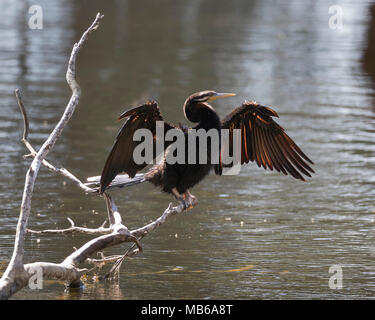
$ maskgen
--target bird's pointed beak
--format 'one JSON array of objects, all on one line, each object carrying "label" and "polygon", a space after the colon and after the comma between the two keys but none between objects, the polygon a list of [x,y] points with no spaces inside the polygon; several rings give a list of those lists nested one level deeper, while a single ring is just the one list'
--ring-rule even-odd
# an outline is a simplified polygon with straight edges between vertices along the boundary
[{"label": "bird's pointed beak", "polygon": [[235,93],[216,93],[216,94],[210,97],[207,101],[212,101],[218,99],[230,97],[232,97],[236,95]]}]

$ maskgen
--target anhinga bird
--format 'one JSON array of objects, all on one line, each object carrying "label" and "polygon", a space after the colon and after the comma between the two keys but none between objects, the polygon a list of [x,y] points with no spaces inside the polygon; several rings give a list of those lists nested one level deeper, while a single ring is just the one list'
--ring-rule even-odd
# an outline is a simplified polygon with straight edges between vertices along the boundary
[{"label": "anhinga bird", "polygon": [[[217,93],[213,91],[202,91],[189,96],[183,106],[183,111],[187,120],[197,124],[194,128],[173,125],[164,121],[164,133],[171,129],[181,130],[186,138],[191,129],[217,130],[220,134],[223,128],[229,130],[229,136],[232,137],[234,128],[241,130],[240,163],[256,162],[259,167],[289,174],[295,178],[304,181],[302,174],[311,177],[310,173],[314,173],[313,169],[307,163],[314,164],[276,122],[271,117],[278,117],[276,112],[270,108],[258,104],[254,102],[245,102],[221,120],[212,106],[207,104],[215,99],[233,96],[235,94]],[[156,143],[156,121],[163,121],[158,104],[154,101],[150,101],[145,104],[127,111],[120,115],[119,119],[127,119],[117,136],[113,147],[107,159],[101,175],[99,192],[103,193],[106,189],[116,185],[127,186],[147,181],[162,188],[165,192],[171,193],[188,208],[194,206],[197,202],[196,198],[189,193],[189,189],[198,183],[213,169],[217,175],[221,175],[223,171],[223,165],[220,158],[218,162],[211,161],[210,152],[207,151],[207,163],[177,163],[171,164],[166,161],[166,155],[172,142],[164,141],[164,159],[153,166],[144,174],[135,174],[147,166],[147,163],[137,164],[133,158],[133,151],[140,142],[133,140],[133,136],[137,129],[147,129],[152,132],[154,147]],[[113,181],[118,173],[125,173],[129,176],[118,181]],[[233,151],[233,140],[229,138],[229,149]],[[224,144],[220,141],[219,148],[222,149]],[[154,152],[154,159],[158,156]],[[210,150],[209,144],[206,149]]]}]

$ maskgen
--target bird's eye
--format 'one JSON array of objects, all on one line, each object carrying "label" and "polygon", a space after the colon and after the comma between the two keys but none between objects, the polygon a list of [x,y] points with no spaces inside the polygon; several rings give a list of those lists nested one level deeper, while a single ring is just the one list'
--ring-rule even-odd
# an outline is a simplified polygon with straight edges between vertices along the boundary
[{"label": "bird's eye", "polygon": [[200,96],[195,99],[195,101],[200,102],[204,102],[208,100],[210,96],[211,95],[203,95],[205,96]]}]

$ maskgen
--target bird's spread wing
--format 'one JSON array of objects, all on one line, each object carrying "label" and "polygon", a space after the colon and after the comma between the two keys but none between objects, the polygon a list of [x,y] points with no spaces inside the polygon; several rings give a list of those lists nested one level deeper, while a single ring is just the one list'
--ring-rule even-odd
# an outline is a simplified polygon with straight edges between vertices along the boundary
[{"label": "bird's spread wing", "polygon": [[[166,122],[164,122],[157,103],[153,101],[150,101],[145,104],[127,111],[122,114],[119,119],[127,118],[127,120],[120,130],[110,153],[107,159],[101,175],[100,186],[100,192],[104,192],[104,191],[115,177],[120,173],[127,173],[132,179],[136,173],[146,167],[148,163],[137,164],[134,160],[133,153],[138,144],[142,143],[142,141],[134,141],[133,138],[135,132],[139,129],[146,129],[150,130],[153,136],[153,159],[156,159],[156,121],[163,121],[164,125],[164,134],[170,129],[176,127]],[[164,149],[168,146],[168,142],[164,142]]]},{"label": "bird's spread wing", "polygon": [[[237,108],[223,119],[221,128],[229,130],[229,142],[223,141],[222,150],[227,147],[230,155],[233,155],[233,133],[234,129],[240,129],[241,139],[241,146],[238,148],[241,153],[239,162],[242,164],[255,161],[259,167],[263,166],[264,169],[276,170],[285,174],[289,174],[296,178],[304,181],[303,174],[311,178],[310,173],[314,173],[313,169],[307,163],[314,164],[285,132],[283,128],[274,121],[271,117],[278,117],[277,113],[269,107],[261,106],[254,102],[244,102],[241,106]],[[215,166],[215,173],[221,175],[223,169],[226,165],[221,163]],[[233,165],[232,162],[229,166]]]}]

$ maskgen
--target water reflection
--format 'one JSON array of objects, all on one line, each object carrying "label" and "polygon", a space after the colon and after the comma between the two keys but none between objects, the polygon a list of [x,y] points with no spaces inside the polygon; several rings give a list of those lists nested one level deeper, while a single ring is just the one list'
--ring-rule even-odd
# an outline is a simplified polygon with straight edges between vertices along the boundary
[{"label": "water reflection", "polygon": [[[370,17],[367,33],[367,39],[366,48],[364,52],[363,59],[363,65],[364,69],[371,77],[373,84],[374,87],[375,83],[375,5],[371,5],[371,7],[369,7]],[[373,111],[375,111],[375,101],[373,104]],[[374,133],[373,129],[371,132]]]},{"label": "water reflection", "polygon": [[[56,123],[70,95],[64,76],[71,47],[99,10],[105,14],[101,29],[91,37],[78,58],[78,77],[83,93],[80,105],[61,139],[48,158],[52,163],[68,168],[81,178],[97,174],[101,169],[119,126],[115,119],[125,109],[149,98],[157,99],[166,118],[175,122],[184,121],[181,108],[186,97],[196,91],[206,89],[238,93],[236,98],[214,104],[222,117],[244,99],[252,99],[275,108],[281,117],[279,122],[316,163],[316,175],[309,183],[300,183],[278,174],[261,170],[252,165],[243,168],[237,177],[211,177],[193,190],[200,200],[199,206],[189,213],[174,218],[143,241],[145,251],[123,267],[118,284],[107,283],[91,284],[79,293],[65,293],[60,283],[51,282],[40,292],[22,290],[14,298],[67,299],[107,298],[111,299],[206,298],[366,298],[374,296],[374,258],[371,254],[374,244],[374,166],[375,162],[374,133],[374,88],[371,67],[362,68],[364,53],[371,62],[372,35],[368,36],[370,5],[367,1],[342,1],[345,16],[343,30],[331,30],[328,26],[328,4],[324,1],[230,1],[163,1],[146,5],[135,1],[41,1],[45,18],[43,31],[29,30],[25,24],[25,2],[5,1],[6,19],[0,20],[0,122],[0,165],[1,193],[0,262],[10,258],[25,173],[29,162],[21,158],[26,151],[19,141],[22,124],[12,90],[19,86],[30,114],[32,143],[38,147]],[[42,169],[39,174],[34,197],[30,227],[36,229],[68,226],[66,217],[70,217],[78,224],[96,227],[103,222],[105,208],[103,200],[84,196],[70,184]],[[129,228],[138,227],[157,217],[165,209],[171,198],[146,185],[140,189],[136,187],[113,194]],[[73,237],[31,237],[27,244],[27,261],[60,261],[75,248],[91,238],[78,234]],[[344,288],[339,291],[328,289],[329,267],[333,264],[342,265],[344,275]],[[126,250],[125,246],[108,250],[107,254],[118,254]]]}]

